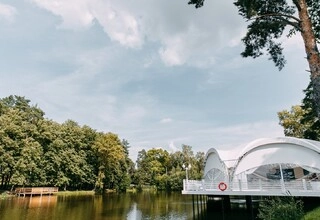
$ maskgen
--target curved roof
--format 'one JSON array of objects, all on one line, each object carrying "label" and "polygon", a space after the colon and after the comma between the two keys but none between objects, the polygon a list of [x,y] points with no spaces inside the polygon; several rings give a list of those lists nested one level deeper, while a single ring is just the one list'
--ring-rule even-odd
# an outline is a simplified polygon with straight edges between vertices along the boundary
[{"label": "curved roof", "polygon": [[302,139],[291,137],[277,137],[275,138],[263,138],[255,140],[246,145],[244,149],[241,152],[238,157],[239,158],[243,157],[244,155],[248,153],[255,148],[267,145],[279,143],[288,143],[301,146],[317,152],[318,153],[320,153],[320,142],[312,140]]},{"label": "curved roof", "polygon": [[320,142],[316,141],[309,140],[290,137],[278,137],[276,138],[270,138],[258,139],[247,144],[238,157],[238,161],[234,169],[234,175],[236,175],[247,170],[258,167],[263,165],[280,163],[295,164],[305,167],[315,168],[320,169]]},{"label": "curved roof", "polygon": [[217,169],[221,171],[221,172],[226,174],[227,172],[227,168],[225,164],[221,159],[217,150],[213,148],[210,148],[206,154],[205,158],[205,162],[204,175],[206,175],[209,171],[213,169]]},{"label": "curved roof", "polygon": [[221,161],[222,161],[217,150],[214,148],[210,148],[207,152],[205,156],[205,160],[208,160],[206,159],[210,156],[208,155],[215,154],[216,154]]},{"label": "curved roof", "polygon": [[[271,164],[296,164],[303,167],[311,172],[316,171],[320,171],[320,142],[316,141],[291,137],[277,137],[275,138],[264,138],[255,140],[247,144],[240,152],[236,154],[236,164],[233,165],[233,172],[231,178],[236,175],[249,170],[255,169],[261,166]],[[210,148],[206,155],[204,176],[205,174],[214,168],[223,171],[229,170],[228,169],[224,161],[222,161],[217,149]],[[230,157],[240,148],[238,148],[231,152],[227,155]],[[235,158],[223,158],[227,160],[232,160]]]}]

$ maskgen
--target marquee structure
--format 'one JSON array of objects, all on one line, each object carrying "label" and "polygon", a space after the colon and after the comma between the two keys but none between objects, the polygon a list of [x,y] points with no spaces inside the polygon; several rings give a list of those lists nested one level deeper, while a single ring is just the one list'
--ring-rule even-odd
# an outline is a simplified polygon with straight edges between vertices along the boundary
[{"label": "marquee structure", "polygon": [[184,180],[183,194],[204,195],[230,195],[289,196],[301,196],[320,197],[320,142],[310,140],[287,137],[272,138],[258,139],[244,146],[239,153],[231,152],[223,160],[219,154],[219,151],[213,148],[209,149],[206,155],[204,170],[204,176],[202,180]]}]

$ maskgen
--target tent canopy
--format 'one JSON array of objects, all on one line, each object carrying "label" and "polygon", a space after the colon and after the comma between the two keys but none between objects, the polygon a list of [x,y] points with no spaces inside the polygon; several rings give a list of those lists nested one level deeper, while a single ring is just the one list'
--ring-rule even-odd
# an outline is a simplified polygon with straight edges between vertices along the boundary
[{"label": "tent canopy", "polygon": [[[220,159],[219,152],[213,148],[209,150],[206,156],[205,171],[204,175],[212,169],[217,169],[222,171],[233,170],[231,180],[235,176],[246,171],[254,172],[254,170],[262,166],[273,164],[296,164],[311,172],[314,171],[320,170],[320,142],[309,140],[290,137],[280,137],[278,138],[268,138],[255,140],[244,146],[243,150],[236,156],[236,161],[232,167],[227,167],[225,163]],[[227,160],[231,160],[235,158],[223,158]],[[230,155],[235,155],[231,151]]]}]

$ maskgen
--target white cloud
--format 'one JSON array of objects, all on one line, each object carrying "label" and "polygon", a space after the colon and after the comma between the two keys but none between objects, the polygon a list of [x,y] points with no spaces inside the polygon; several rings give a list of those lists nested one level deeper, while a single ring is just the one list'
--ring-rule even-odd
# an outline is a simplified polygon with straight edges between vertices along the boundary
[{"label": "white cloud", "polygon": [[135,48],[136,47],[140,47],[143,43],[143,37],[139,25],[137,18],[129,11],[115,4],[111,4],[111,2],[105,1],[101,1],[97,0],[95,3],[90,5],[91,9],[96,20],[103,26],[104,30],[109,36],[113,40],[118,41],[122,45],[129,47]]},{"label": "white cloud", "polygon": [[173,122],[172,121],[172,119],[170,118],[164,118],[160,120],[160,123],[164,124],[169,123]]},{"label": "white cloud", "polygon": [[129,47],[140,47],[143,41],[143,37],[141,35],[138,22],[134,16],[128,11],[111,1],[95,0],[71,0],[67,1],[61,0],[57,0],[53,1],[49,0],[29,0],[35,2],[39,6],[62,18],[61,28],[72,29],[81,29],[91,27],[94,21],[98,22],[111,39],[117,41],[122,45]]},{"label": "white cloud", "polygon": [[37,4],[38,6],[43,8],[62,18],[62,23],[60,27],[62,28],[79,29],[91,26],[94,19],[94,17],[91,12],[89,7],[89,1],[85,0],[70,0],[66,1],[62,0],[29,0]]},{"label": "white cloud", "polygon": [[[34,2],[41,7],[62,18],[62,23],[60,27],[74,29],[88,28],[95,22],[99,23],[111,40],[115,41],[126,47],[135,48],[140,48],[147,42],[159,42],[158,54],[166,66],[179,66],[187,63],[191,66],[204,67],[213,65],[212,61],[216,59],[212,55],[212,51],[218,51],[224,45],[237,46],[240,42],[239,32],[243,32],[242,21],[236,11],[236,7],[229,3],[208,1],[205,7],[197,10],[185,2],[174,2],[167,0],[162,1],[152,0],[138,0],[134,2],[129,2],[125,0],[112,1],[110,0],[71,0],[67,1],[63,0],[28,0]],[[225,16],[225,10],[229,11],[230,15]],[[223,16],[223,22],[220,20]]]},{"label": "white cloud", "polygon": [[17,11],[15,7],[5,4],[0,3],[0,20],[3,19],[9,22],[13,22],[15,19],[15,17],[17,13]]},{"label": "white cloud", "polygon": [[181,41],[180,38],[175,38],[177,39],[170,39],[166,44],[165,48],[161,48],[159,51],[160,56],[163,61],[167,66],[171,66],[180,65],[184,64],[186,61],[185,53],[183,53],[183,49],[182,44],[178,41]]},{"label": "white cloud", "polygon": [[[78,52],[77,54],[70,54],[62,49],[53,51],[50,56],[40,61],[46,61],[49,59],[58,59],[58,64],[62,60],[69,60],[74,66],[71,72],[67,72],[53,76],[44,82],[36,83],[32,90],[35,93],[42,91],[40,96],[45,97],[40,103],[45,103],[46,111],[50,119],[55,115],[55,120],[62,122],[70,118],[75,120],[82,124],[87,124],[101,130],[108,131],[113,129],[118,130],[124,128],[128,129],[136,126],[148,113],[148,106],[152,104],[154,98],[140,91],[135,91],[131,93],[129,99],[119,92],[125,84],[138,77],[130,72],[126,72],[123,65],[116,67],[119,57],[116,47],[112,47]],[[30,84],[30,81],[25,81],[24,84]],[[35,56],[38,59],[40,55]],[[62,104],[53,104],[55,103],[64,103]],[[130,65],[127,61],[126,65]],[[46,101],[47,98],[51,101]]]},{"label": "white cloud", "polygon": [[[180,148],[181,144],[187,144],[193,147],[194,152],[201,151],[205,152],[211,147],[222,149],[229,149],[257,138],[281,136],[283,131],[276,121],[276,111],[301,101],[303,84],[309,80],[307,74],[305,82],[299,75],[305,75],[304,55],[291,44],[288,59],[288,68],[279,73],[270,61],[265,57],[254,60],[250,58],[244,60],[240,55],[241,49],[240,40],[245,32],[244,21],[238,14],[232,2],[224,1],[207,1],[204,7],[196,10],[185,1],[160,0],[76,0],[25,0],[37,4],[40,8],[35,7],[22,1],[16,0],[16,8],[21,8],[21,1],[26,9],[19,11],[19,25],[1,29],[3,36],[0,69],[1,79],[0,84],[2,97],[13,94],[25,96],[44,110],[49,118],[59,122],[71,119],[101,131],[111,131],[128,140],[131,144],[130,153],[134,160],[139,150],[154,147],[162,147],[168,149]],[[60,17],[59,28],[54,28],[57,22]],[[0,12],[0,19],[8,19]],[[34,21],[30,32],[30,19]],[[15,12],[11,14],[14,21]],[[13,39],[12,30],[16,33]]]}]

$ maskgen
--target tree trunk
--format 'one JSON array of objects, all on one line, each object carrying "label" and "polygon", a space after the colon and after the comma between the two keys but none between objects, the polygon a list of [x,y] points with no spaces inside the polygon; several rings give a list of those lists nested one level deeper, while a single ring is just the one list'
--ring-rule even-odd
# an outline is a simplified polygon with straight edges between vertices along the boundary
[{"label": "tree trunk", "polygon": [[320,117],[320,57],[315,36],[312,27],[311,19],[310,19],[307,8],[306,0],[299,0],[297,1],[298,5],[297,4],[299,14],[301,30],[301,34],[304,42],[306,54],[307,54],[307,59],[309,66],[311,74],[311,82],[313,90],[313,99],[315,103],[316,109],[318,116],[318,120]]}]

